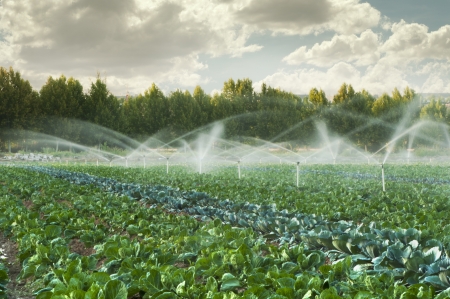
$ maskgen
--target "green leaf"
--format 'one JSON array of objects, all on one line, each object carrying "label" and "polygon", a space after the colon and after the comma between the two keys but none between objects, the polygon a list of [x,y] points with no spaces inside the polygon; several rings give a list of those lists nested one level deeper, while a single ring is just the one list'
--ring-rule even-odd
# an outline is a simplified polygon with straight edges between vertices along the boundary
[{"label": "green leaf", "polygon": [[127,291],[125,284],[121,281],[117,280],[110,280],[105,286],[104,292],[105,294],[105,298],[110,299],[127,299],[128,294]]},{"label": "green leaf", "polygon": [[165,292],[161,294],[154,298],[157,299],[175,299],[180,298],[177,295],[171,292]]},{"label": "green leaf", "polygon": [[217,292],[218,290],[218,284],[215,278],[211,276],[207,278],[206,288],[207,290],[213,292]]},{"label": "green leaf", "polygon": [[111,280],[110,275],[104,272],[96,272],[91,275],[91,276],[94,282],[95,281],[98,286],[102,286],[106,285],[107,282]]},{"label": "green leaf", "polygon": [[367,291],[360,291],[355,295],[354,299],[370,299],[374,298],[373,294]]},{"label": "green leaf", "polygon": [[238,279],[233,275],[229,273],[224,273],[221,280],[222,281],[220,289],[220,291],[228,291],[233,290],[238,287],[240,287],[240,283]]},{"label": "green leaf", "polygon": [[62,231],[62,227],[57,225],[47,225],[44,230],[44,234],[47,239],[54,239],[61,236]]},{"label": "green leaf", "polygon": [[147,274],[146,277],[142,277],[139,282],[140,287],[147,293],[151,294],[152,295],[162,290],[163,286],[161,282],[161,275],[159,271],[155,269],[151,269]]},{"label": "green leaf", "polygon": [[85,299],[97,299],[99,291],[100,291],[100,286],[96,283],[98,282],[94,282],[87,291],[85,295]]}]

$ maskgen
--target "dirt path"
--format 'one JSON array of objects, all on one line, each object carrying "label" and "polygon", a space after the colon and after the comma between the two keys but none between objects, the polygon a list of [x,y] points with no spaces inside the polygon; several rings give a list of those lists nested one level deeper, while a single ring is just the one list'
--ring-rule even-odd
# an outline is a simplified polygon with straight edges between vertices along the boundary
[{"label": "dirt path", "polygon": [[9,270],[9,275],[10,281],[7,287],[7,293],[9,299],[29,299],[36,298],[32,294],[33,291],[23,282],[17,282],[16,279],[19,274],[21,270],[21,266],[18,257],[17,259],[18,251],[17,244],[11,241],[4,236],[2,231],[0,231],[0,247],[2,250],[4,256],[6,256],[5,265]]}]

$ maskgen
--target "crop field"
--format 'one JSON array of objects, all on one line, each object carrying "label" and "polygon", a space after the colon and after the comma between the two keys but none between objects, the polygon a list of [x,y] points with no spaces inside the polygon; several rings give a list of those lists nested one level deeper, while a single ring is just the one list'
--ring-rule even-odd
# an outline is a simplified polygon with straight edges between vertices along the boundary
[{"label": "crop field", "polygon": [[295,164],[255,164],[240,167],[240,179],[235,166],[219,167],[207,173],[200,174],[181,165],[172,165],[168,174],[165,165],[143,168],[53,164],[40,164],[16,166],[0,166],[0,298],[74,299],[179,298],[273,298],[450,298],[450,170],[448,165],[406,164],[385,164],[386,192],[382,190],[380,165],[345,164],[327,165],[300,164],[298,173]]}]

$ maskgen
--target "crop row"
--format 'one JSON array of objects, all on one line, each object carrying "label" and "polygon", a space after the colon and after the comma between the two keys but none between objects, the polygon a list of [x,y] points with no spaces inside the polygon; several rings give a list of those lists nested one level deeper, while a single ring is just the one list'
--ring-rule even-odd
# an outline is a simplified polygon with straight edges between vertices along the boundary
[{"label": "crop row", "polygon": [[369,226],[357,225],[352,222],[340,221],[326,221],[319,216],[299,214],[276,210],[274,205],[265,206],[245,203],[237,204],[227,200],[222,201],[209,197],[206,193],[194,192],[182,192],[169,187],[160,186],[154,187],[135,184],[124,184],[108,178],[101,178],[81,173],[73,173],[66,171],[39,167],[34,169],[82,185],[91,184],[101,187],[106,191],[127,196],[147,203],[160,205],[165,209],[171,212],[184,212],[205,220],[212,219],[219,219],[234,226],[249,227],[255,231],[263,233],[265,237],[290,244],[294,243],[303,242],[314,248],[327,248],[330,257],[339,259],[350,255],[352,262],[352,267],[361,270],[373,271],[377,273],[390,273],[407,284],[416,284],[427,282],[432,284],[439,289],[446,289],[450,286],[447,282],[447,273],[450,263],[442,243],[433,239],[422,239],[420,231],[413,228],[394,231],[386,229],[377,229],[374,223]]},{"label": "crop row", "polygon": [[160,208],[150,208],[127,197],[108,194],[91,185],[76,185],[41,174],[15,168],[4,168],[0,173],[0,230],[19,245],[19,258],[22,264],[19,280],[33,279],[39,288],[35,294],[38,299],[99,298],[193,298],[366,298],[375,296],[381,298],[399,298],[403,295],[421,293],[423,298],[432,298],[435,292],[433,286],[423,285],[406,288],[405,284],[397,283],[393,273],[375,273],[368,276],[363,272],[354,272],[351,256],[332,264],[326,263],[327,257],[322,251],[306,249],[302,244],[291,246],[284,245],[277,246],[248,228],[234,227],[219,220],[200,222],[183,215],[167,213]]}]

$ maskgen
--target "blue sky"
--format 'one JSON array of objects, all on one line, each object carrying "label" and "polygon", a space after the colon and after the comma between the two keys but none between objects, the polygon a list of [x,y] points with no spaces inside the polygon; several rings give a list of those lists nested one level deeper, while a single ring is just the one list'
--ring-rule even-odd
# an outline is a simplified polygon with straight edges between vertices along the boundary
[{"label": "blue sky", "polygon": [[98,73],[107,80],[108,88],[116,95],[143,93],[154,82],[167,93],[178,88],[192,91],[199,84],[209,93],[219,92],[227,79],[251,78],[257,92],[263,83],[299,94],[307,94],[312,87],[322,88],[330,99],[343,82],[352,84],[356,90],[366,89],[374,95],[409,86],[421,93],[450,93],[450,0],[421,1],[417,0],[377,0],[365,2],[354,0],[154,0],[75,0],[71,1],[53,0],[2,0],[0,8],[0,66],[13,67],[37,89],[41,88],[49,76],[58,77],[62,74],[79,79],[87,89]]}]

